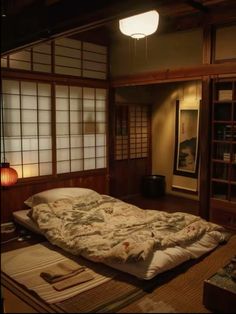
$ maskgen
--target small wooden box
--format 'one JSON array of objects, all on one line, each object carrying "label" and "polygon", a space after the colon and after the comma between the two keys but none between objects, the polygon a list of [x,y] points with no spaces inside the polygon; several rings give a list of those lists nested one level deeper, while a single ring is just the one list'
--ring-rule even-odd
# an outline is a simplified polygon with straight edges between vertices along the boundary
[{"label": "small wooden box", "polygon": [[236,269],[236,262],[231,262],[223,268],[218,271],[218,272],[208,279],[204,281],[203,299],[203,303],[207,309],[208,308],[214,311],[226,313],[236,313],[236,282],[231,276],[232,272]]}]

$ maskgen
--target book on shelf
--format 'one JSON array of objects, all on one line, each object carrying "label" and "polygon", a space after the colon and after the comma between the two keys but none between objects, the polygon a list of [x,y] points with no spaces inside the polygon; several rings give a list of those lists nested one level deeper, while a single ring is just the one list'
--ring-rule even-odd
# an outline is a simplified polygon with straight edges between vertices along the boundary
[{"label": "book on shelf", "polygon": [[224,139],[227,140],[234,140],[232,141],[236,140],[236,126],[234,125],[225,125],[224,130]]},{"label": "book on shelf", "polygon": [[230,153],[223,153],[223,160],[226,161],[230,161]]}]

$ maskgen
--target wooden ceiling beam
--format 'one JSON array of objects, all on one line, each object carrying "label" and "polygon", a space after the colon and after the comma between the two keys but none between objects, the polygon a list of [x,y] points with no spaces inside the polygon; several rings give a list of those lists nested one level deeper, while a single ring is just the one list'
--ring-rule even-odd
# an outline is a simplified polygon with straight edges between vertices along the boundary
[{"label": "wooden ceiling beam", "polygon": [[218,76],[224,74],[232,74],[232,75],[236,73],[236,62],[229,62],[224,64],[209,64],[201,65],[194,67],[183,68],[173,69],[168,69],[160,71],[143,73],[134,75],[129,75],[112,79],[110,83],[111,87],[115,88],[120,87],[138,85],[146,85],[165,82],[198,79],[207,76],[213,76],[211,77]]},{"label": "wooden ceiling beam", "polygon": [[186,0],[186,4],[187,4],[201,12],[207,13],[208,11],[209,13],[209,8],[205,6],[201,3],[193,0]]}]

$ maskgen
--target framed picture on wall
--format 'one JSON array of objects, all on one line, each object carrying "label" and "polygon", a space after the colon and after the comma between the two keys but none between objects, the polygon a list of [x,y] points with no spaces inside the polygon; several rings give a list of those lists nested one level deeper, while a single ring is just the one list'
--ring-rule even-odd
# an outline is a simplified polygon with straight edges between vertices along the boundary
[{"label": "framed picture on wall", "polygon": [[199,106],[195,106],[191,104],[187,105],[181,106],[179,100],[176,103],[176,117],[175,140],[175,147],[174,170],[174,174],[182,176],[197,178],[198,174],[198,148],[199,126]]}]

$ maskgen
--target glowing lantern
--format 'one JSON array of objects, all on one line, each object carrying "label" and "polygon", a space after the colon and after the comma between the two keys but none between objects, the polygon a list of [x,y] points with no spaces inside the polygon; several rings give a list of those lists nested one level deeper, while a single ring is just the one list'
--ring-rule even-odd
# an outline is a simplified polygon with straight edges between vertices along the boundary
[{"label": "glowing lantern", "polygon": [[147,12],[119,20],[119,27],[121,32],[125,35],[130,36],[133,38],[138,39],[143,38],[154,33],[157,30],[159,22],[159,15],[157,11],[156,10],[152,10]]},{"label": "glowing lantern", "polygon": [[1,182],[1,186],[5,187],[13,185],[17,182],[18,177],[17,173],[15,169],[11,168],[9,163],[1,163],[0,166]]}]

